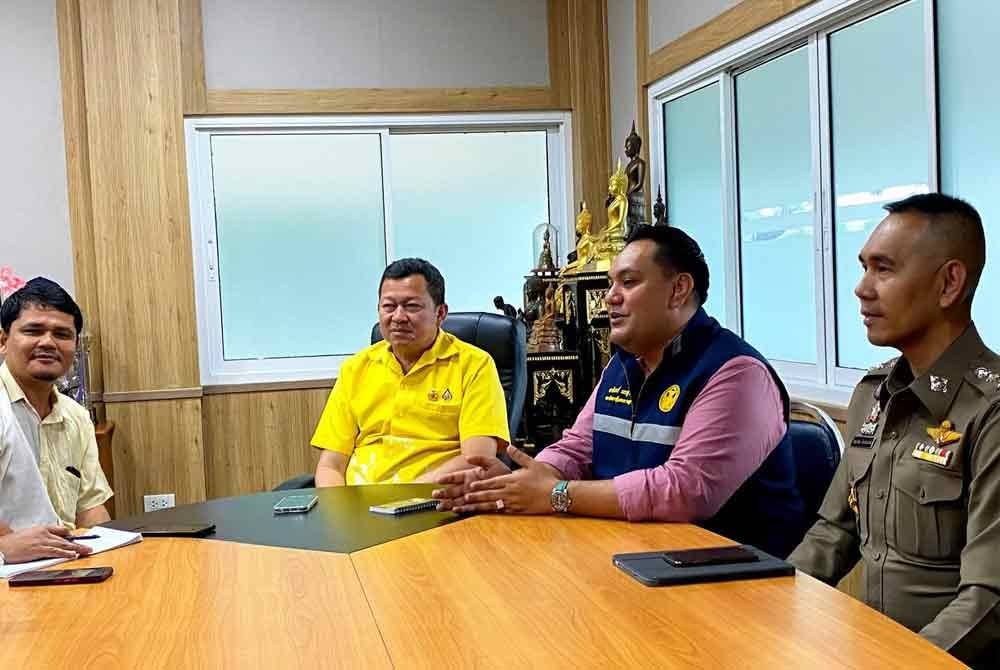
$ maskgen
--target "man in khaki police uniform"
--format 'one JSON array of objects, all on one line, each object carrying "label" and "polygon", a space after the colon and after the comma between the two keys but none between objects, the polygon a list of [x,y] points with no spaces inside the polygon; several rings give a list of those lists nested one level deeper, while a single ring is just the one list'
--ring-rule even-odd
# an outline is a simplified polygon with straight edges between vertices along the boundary
[{"label": "man in khaki police uniform", "polygon": [[856,290],[869,342],[899,349],[903,356],[868,371],[853,393],[848,420],[850,443],[820,510],[820,518],[789,559],[797,568],[833,585],[862,561],[862,600],[974,667],[1000,667],[1000,654],[1000,358],[982,342],[971,319],[971,302],[985,263],[984,231],[978,214],[968,203],[939,194],[917,195],[885,207],[889,213],[872,234],[859,255],[864,271]]}]

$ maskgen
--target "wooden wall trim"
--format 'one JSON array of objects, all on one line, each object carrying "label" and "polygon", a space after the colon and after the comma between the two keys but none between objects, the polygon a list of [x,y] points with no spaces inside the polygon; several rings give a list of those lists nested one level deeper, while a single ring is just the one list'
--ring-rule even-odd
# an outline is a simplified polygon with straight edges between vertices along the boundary
[{"label": "wooden wall trim", "polygon": [[127,402],[136,402],[160,400],[171,400],[201,398],[204,390],[200,387],[190,387],[188,388],[159,389],[123,392],[104,392],[102,398],[104,403],[109,404]]},{"label": "wooden wall trim", "polygon": [[562,108],[550,87],[486,87],[482,88],[431,88],[397,89],[354,88],[315,90],[286,89],[252,90],[207,90],[206,114],[298,114],[321,113],[431,113],[493,111],[530,111]]},{"label": "wooden wall trim", "polygon": [[655,202],[657,194],[651,180],[650,142],[651,142],[647,96],[648,88],[645,84],[647,78],[649,22],[648,9],[648,0],[636,0],[635,28],[637,79],[637,118],[638,132],[643,141],[641,154],[647,165],[644,188],[646,195],[646,220],[652,223],[652,207]]},{"label": "wooden wall trim", "polygon": [[103,375],[100,339],[100,316],[91,188],[83,58],[80,27],[80,0],[57,0],[56,7],[59,48],[62,105],[67,176],[67,187],[74,267],[75,298],[85,316],[85,329],[91,336],[89,359],[90,363],[88,384],[93,394],[99,396],[103,388]]},{"label": "wooden wall trim", "polygon": [[334,377],[329,379],[323,379],[277,382],[267,382],[240,384],[229,384],[204,386],[202,390],[204,395],[221,395],[237,393],[268,392],[320,389],[332,389],[336,380]]},{"label": "wooden wall trim", "polygon": [[570,51],[569,0],[549,0],[547,16],[548,27],[549,71],[550,85],[556,106],[562,109],[569,109],[572,105],[570,74],[571,70],[570,57]]},{"label": "wooden wall trim", "polygon": [[207,91],[205,73],[203,27],[201,0],[179,0],[179,15],[181,58],[182,107],[184,115],[204,114],[207,108]]},{"label": "wooden wall trim", "polygon": [[595,216],[594,229],[599,229],[606,224],[606,216],[602,215],[608,187],[608,176],[612,161],[610,119],[610,102],[607,9],[606,2],[591,0],[569,0],[569,57],[573,120],[574,192],[576,203],[584,199]]},{"label": "wooden wall trim", "polygon": [[713,19],[683,35],[649,55],[644,78],[639,81],[648,85],[714,51],[761,28],[806,5],[810,4],[815,0],[744,0]]}]

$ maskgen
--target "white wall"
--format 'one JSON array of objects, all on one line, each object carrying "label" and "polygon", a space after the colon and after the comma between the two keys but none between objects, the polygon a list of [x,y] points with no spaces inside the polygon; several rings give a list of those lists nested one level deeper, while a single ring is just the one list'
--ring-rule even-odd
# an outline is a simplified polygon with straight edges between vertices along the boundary
[{"label": "white wall", "polygon": [[637,105],[638,88],[635,13],[635,0],[608,0],[608,35],[611,107],[611,132],[612,150],[611,161],[613,165],[618,157],[624,158],[624,141],[630,131],[633,120],[638,120]]},{"label": "white wall", "polygon": [[4,98],[0,105],[0,254],[0,266],[9,265],[25,280],[43,274],[73,292],[73,263],[69,221],[55,0],[6,0],[0,12],[0,85]]},{"label": "white wall", "polygon": [[209,89],[258,88],[435,87],[548,85],[547,0],[316,0],[203,0],[206,79]]},{"label": "white wall", "polygon": [[648,6],[649,22],[649,48],[651,53],[684,34],[706,22],[739,3],[741,0],[649,0]]}]

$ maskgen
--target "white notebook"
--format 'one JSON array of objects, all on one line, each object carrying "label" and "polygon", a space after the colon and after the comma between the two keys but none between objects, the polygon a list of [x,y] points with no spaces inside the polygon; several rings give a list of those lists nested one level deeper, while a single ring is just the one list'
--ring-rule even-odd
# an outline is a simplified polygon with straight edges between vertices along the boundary
[{"label": "white notebook", "polygon": [[[143,541],[141,534],[102,527],[99,526],[86,531],[86,535],[96,535],[100,537],[90,540],[79,540],[78,544],[89,546],[94,550],[89,556]],[[35,570],[43,569],[73,560],[65,558],[53,558],[0,566],[0,578],[6,579],[20,573]]]}]

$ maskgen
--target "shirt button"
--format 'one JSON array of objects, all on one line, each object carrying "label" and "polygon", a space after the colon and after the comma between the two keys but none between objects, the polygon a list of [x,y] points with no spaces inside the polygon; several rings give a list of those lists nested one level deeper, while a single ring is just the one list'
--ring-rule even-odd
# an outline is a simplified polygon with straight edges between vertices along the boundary
[{"label": "shirt button", "polygon": [[886,494],[885,490],[879,489],[876,494],[877,499],[881,499],[880,500],[884,498]]},{"label": "shirt button", "polygon": [[876,552],[874,555],[874,560],[876,561],[880,561],[882,557],[882,556],[881,552]]},{"label": "shirt button", "polygon": [[892,431],[885,437],[889,440],[895,440],[898,438],[898,434],[896,431]]}]

